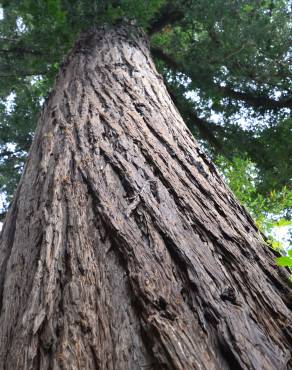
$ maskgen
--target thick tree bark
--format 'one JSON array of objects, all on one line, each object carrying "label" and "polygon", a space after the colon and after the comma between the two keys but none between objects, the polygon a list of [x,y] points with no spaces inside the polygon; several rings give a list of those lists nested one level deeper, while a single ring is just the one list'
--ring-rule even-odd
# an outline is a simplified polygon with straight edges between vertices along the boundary
[{"label": "thick tree bark", "polygon": [[201,152],[173,104],[150,58],[147,43],[139,31],[121,27],[109,30],[92,30],[81,37],[59,73],[56,84],[43,110],[24,173],[2,231],[0,257],[0,368],[5,370],[26,369],[130,369],[287,369],[291,364],[291,321],[288,297],[288,271],[274,268],[274,255],[264,243],[251,219],[226,187],[214,167]]}]

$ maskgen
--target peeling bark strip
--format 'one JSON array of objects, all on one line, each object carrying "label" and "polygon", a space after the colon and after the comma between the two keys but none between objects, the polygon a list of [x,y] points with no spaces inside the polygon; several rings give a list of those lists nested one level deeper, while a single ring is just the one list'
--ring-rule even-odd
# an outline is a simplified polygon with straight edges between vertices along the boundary
[{"label": "peeling bark strip", "polygon": [[157,73],[149,54],[147,43],[138,31],[121,27],[117,29],[91,31],[80,38],[60,72],[54,89],[42,113],[26,167],[1,235],[0,264],[0,368],[5,370],[114,369],[207,369],[291,369],[291,318],[289,309],[287,273],[284,269],[274,270],[274,254],[265,246],[251,219],[226,187],[214,168],[201,152],[171,101],[161,78]]}]

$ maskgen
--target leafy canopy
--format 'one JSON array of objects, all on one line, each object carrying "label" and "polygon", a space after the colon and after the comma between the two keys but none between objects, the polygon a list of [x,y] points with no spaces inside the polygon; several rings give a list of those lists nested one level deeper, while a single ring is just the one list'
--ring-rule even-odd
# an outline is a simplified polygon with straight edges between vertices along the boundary
[{"label": "leafy canopy", "polygon": [[170,94],[191,130],[225,175],[232,189],[253,214],[261,228],[269,233],[273,223],[290,222],[291,216],[292,107],[291,72],[292,39],[291,26],[292,4],[290,0],[106,0],[4,0],[0,3],[3,11],[0,22],[0,138],[0,192],[6,195],[5,208],[17,184],[32,138],[40,109],[51,87],[60,64],[80,32],[94,25],[109,24],[134,20],[148,33],[152,52],[158,69],[164,77]]}]

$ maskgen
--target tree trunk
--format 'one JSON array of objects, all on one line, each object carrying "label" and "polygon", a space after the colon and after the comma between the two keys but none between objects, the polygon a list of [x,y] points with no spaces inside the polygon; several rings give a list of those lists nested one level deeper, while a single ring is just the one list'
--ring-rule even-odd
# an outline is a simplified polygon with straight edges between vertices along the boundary
[{"label": "tree trunk", "polygon": [[28,369],[54,370],[107,369],[129,370],[142,369],[287,369],[291,364],[291,326],[288,273],[285,269],[274,269],[274,253],[265,245],[251,219],[224,184],[214,167],[202,153],[173,104],[150,57],[147,42],[139,29],[120,27],[115,29],[92,30],[82,36],[62,67],[53,90],[44,107],[25,169],[2,231],[0,257],[0,368],[5,370]]}]

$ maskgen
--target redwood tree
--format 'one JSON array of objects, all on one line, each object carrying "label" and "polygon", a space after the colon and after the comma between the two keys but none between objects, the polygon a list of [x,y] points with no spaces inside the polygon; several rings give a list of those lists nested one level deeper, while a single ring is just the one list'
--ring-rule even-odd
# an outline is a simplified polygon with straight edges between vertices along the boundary
[{"label": "redwood tree", "polygon": [[273,252],[265,244],[250,217],[234,198],[183,122],[151,60],[147,40],[138,28],[121,26],[114,28],[93,29],[82,35],[61,68],[54,88],[44,106],[22,178],[7,216],[1,235],[0,264],[0,368],[5,370],[26,369],[130,369],[291,369],[291,325],[288,273],[284,268],[275,269]]}]

